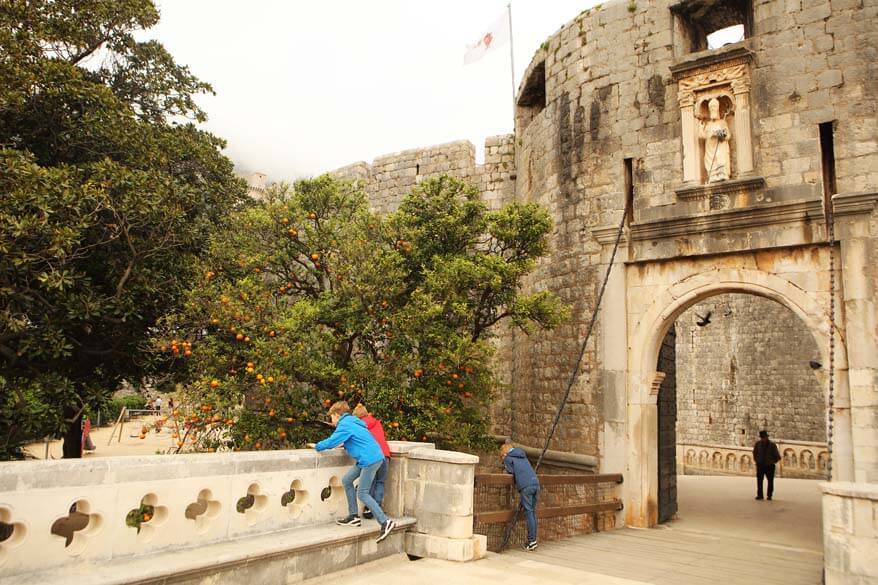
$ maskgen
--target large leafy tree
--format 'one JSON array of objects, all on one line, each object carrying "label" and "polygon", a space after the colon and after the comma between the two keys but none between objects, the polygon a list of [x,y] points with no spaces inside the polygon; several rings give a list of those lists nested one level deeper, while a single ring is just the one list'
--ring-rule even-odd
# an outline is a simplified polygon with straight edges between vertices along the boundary
[{"label": "large leafy tree", "polygon": [[134,32],[155,25],[159,14],[150,0],[6,0],[0,6],[0,458],[10,455],[15,446],[28,437],[65,432],[65,457],[79,456],[79,421],[84,408],[102,401],[125,379],[136,381],[149,373],[152,363],[143,349],[159,317],[176,308],[211,231],[243,197],[244,186],[234,175],[231,162],[219,152],[224,142],[192,124],[205,118],[192,96],[212,89],[175,62],[159,42],[135,40]]},{"label": "large leafy tree", "polygon": [[156,350],[170,356],[189,385],[189,404],[176,413],[180,448],[280,448],[301,445],[326,432],[311,423],[325,418],[325,407],[340,398],[363,403],[382,419],[391,438],[434,440],[454,446],[477,446],[486,438],[486,406],[495,385],[491,359],[497,325],[505,320],[526,329],[555,326],[566,313],[557,298],[548,293],[525,295],[520,290],[521,281],[547,249],[548,214],[536,205],[511,205],[489,213],[475,189],[449,176],[426,180],[407,195],[398,212],[384,217],[372,213],[360,188],[324,176],[275,190],[267,202],[235,213],[229,229],[215,235],[200,285],[191,292],[185,313],[167,321],[165,332],[156,339]]}]

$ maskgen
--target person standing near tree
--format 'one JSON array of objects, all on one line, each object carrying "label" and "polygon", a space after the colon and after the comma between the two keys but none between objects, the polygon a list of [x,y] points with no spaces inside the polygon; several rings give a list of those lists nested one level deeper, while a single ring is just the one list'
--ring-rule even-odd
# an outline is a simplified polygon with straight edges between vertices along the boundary
[{"label": "person standing near tree", "polygon": [[[379,536],[377,542],[384,540],[396,526],[395,521],[387,517],[370,493],[376,474],[385,462],[385,458],[378,444],[361,420],[351,414],[350,405],[345,401],[338,401],[331,406],[328,412],[332,425],[336,427],[331,436],[317,443],[314,448],[319,452],[343,445],[349,456],[355,460],[355,464],[342,480],[347,500],[349,513],[347,517],[335,520],[338,525],[359,526],[361,522],[358,512],[357,499],[363,502],[371,511],[380,528]],[[353,484],[359,477],[359,485],[355,488]]]},{"label": "person standing near tree", "polygon": [[[373,498],[380,506],[383,501],[386,480],[391,454],[389,446],[386,440],[384,429],[380,421],[370,414],[364,405],[360,403],[353,409],[353,414],[364,422],[371,435],[373,436],[383,452],[384,458],[384,462],[379,470],[376,474],[371,490],[371,494]],[[371,510],[367,508],[364,511],[364,518],[372,518]]]},{"label": "person standing near tree", "polygon": [[753,459],[756,465],[757,471],[757,493],[756,500],[763,500],[763,477],[767,478],[767,500],[773,500],[775,465],[781,459],[777,445],[773,442],[769,440],[769,436],[767,430],[762,430],[758,433],[760,438],[755,444],[753,450]]},{"label": "person standing near tree", "polygon": [[525,515],[527,534],[527,542],[524,547],[528,552],[537,549],[537,530],[536,509],[540,486],[538,478],[523,449],[515,448],[510,443],[505,443],[500,450],[504,470],[513,475],[516,487],[519,491],[521,502]]}]

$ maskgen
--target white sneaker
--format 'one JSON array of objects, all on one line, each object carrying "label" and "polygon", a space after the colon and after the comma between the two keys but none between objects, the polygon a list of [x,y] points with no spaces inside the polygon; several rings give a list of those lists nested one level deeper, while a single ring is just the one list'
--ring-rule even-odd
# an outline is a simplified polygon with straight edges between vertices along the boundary
[{"label": "white sneaker", "polygon": [[380,542],[390,535],[392,531],[396,526],[396,523],[392,519],[388,519],[382,526],[381,524],[381,530],[376,542]]}]

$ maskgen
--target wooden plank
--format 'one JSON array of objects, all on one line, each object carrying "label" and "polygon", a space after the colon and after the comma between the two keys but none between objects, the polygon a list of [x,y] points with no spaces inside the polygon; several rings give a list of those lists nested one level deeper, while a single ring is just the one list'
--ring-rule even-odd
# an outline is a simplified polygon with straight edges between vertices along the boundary
[{"label": "wooden plank", "polygon": [[[577,474],[573,475],[538,475],[539,479],[542,486],[559,485],[578,485],[608,483],[622,483],[623,479],[622,474]],[[513,485],[513,477],[509,474],[475,474],[475,486],[506,485]]]},{"label": "wooden plank", "polygon": [[579,475],[545,475],[539,476],[540,482],[543,486],[556,485],[577,484],[575,485],[608,483],[622,483],[622,474],[607,474],[589,475],[581,474]]},{"label": "wooden plank", "polygon": [[[622,510],[622,505],[620,500],[613,500],[615,501],[596,504],[557,507],[537,508],[537,518],[547,518],[576,515],[599,512],[613,511]],[[478,512],[474,514],[474,521],[480,523],[489,524],[507,522],[512,519],[514,510],[496,510],[498,511]]]}]

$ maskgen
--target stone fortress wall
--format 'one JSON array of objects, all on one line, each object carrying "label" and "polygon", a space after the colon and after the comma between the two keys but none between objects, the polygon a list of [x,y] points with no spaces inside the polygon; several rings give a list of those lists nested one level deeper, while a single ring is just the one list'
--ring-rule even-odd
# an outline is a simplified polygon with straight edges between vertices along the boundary
[{"label": "stone fortress wall", "polygon": [[[554,34],[533,57],[519,88],[514,135],[489,139],[485,164],[476,167],[469,142],[401,152],[336,171],[345,176],[364,180],[374,206],[380,210],[394,210],[403,194],[424,175],[446,172],[474,182],[493,205],[512,200],[537,202],[549,209],[554,221],[551,255],[543,260],[525,285],[531,291],[550,289],[573,307],[572,319],[555,331],[527,336],[510,331],[501,338],[499,359],[510,386],[499,396],[495,431],[526,445],[541,446],[576,358],[608,262],[607,251],[630,197],[632,208],[626,238],[634,238],[636,245],[621,246],[622,261],[703,256],[716,250],[750,252],[751,245],[730,235],[681,234],[676,240],[658,238],[650,246],[647,230],[667,231],[660,222],[680,217],[711,217],[728,211],[751,209],[767,211],[801,201],[797,217],[819,217],[823,199],[821,130],[834,141],[835,193],[867,191],[878,184],[875,35],[874,23],[878,8],[874,0],[633,1],[619,0],[585,11]],[[624,356],[606,355],[602,340],[619,334],[600,323],[586,351],[580,377],[550,448],[605,459],[608,444],[624,444],[626,416],[624,365]],[[718,100],[730,134],[724,182],[710,184],[703,161],[707,142],[698,136],[699,119],[708,117],[710,97]],[[746,25],[745,41],[717,49],[705,49],[703,34],[740,21]],[[764,240],[782,256],[784,242],[819,241],[822,233],[778,230]],[[760,301],[737,300],[739,310],[761,324],[774,315]],[[812,352],[790,336],[770,352],[810,360]],[[797,404],[805,386],[796,382],[782,401]],[[811,405],[800,432],[817,437]],[[761,342],[753,340],[746,351],[756,352]],[[744,426],[748,435],[759,425]]]},{"label": "stone fortress wall", "polygon": [[[783,305],[763,298],[738,294],[715,296],[691,307],[678,318],[675,325],[676,337],[677,443],[752,446],[760,429],[768,429],[773,440],[788,440],[826,443],[825,399],[820,379],[825,374],[813,337],[798,317]],[[811,360],[820,365],[812,370]]]},{"label": "stone fortress wall", "polygon": [[469,141],[461,141],[389,154],[376,159],[371,163],[359,162],[331,171],[335,175],[345,179],[363,182],[373,209],[383,213],[395,211],[407,193],[426,177],[445,174],[466,180],[479,188],[483,198],[492,209],[501,207],[504,202],[511,200],[514,190],[515,173],[514,168],[514,147],[512,135],[502,135],[488,138],[485,143],[485,162],[481,165],[476,165],[475,148]]}]

